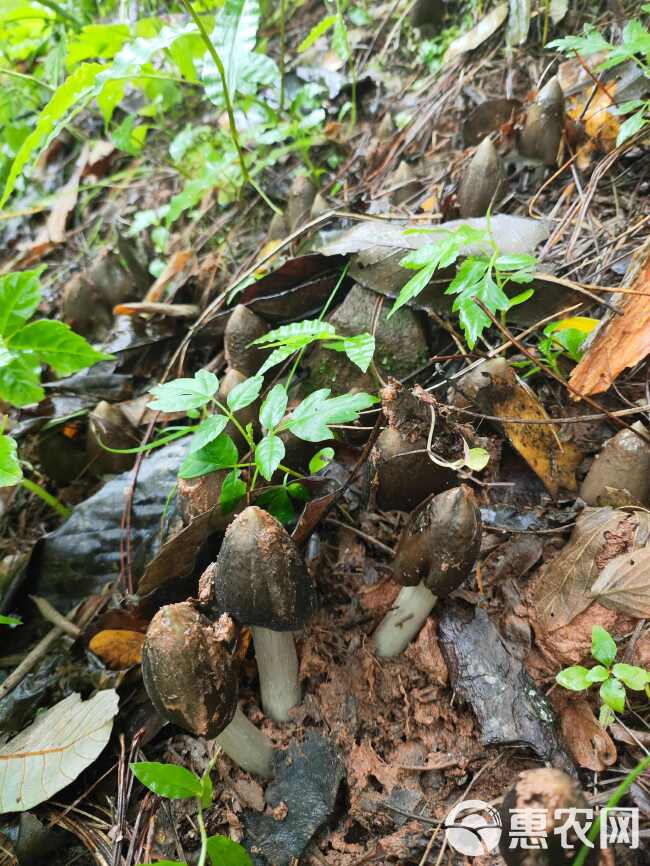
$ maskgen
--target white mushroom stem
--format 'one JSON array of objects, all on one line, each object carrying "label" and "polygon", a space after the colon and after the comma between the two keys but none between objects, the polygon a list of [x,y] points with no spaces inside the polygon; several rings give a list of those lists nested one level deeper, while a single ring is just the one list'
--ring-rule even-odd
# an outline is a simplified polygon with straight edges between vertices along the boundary
[{"label": "white mushroom stem", "polygon": [[373,638],[377,657],[390,658],[399,655],[419,632],[436,602],[437,598],[422,582],[415,586],[406,586],[401,589],[392,608],[386,615],[374,633]]},{"label": "white mushroom stem", "polygon": [[247,772],[267,778],[273,777],[274,750],[268,738],[246,717],[238,706],[231,722],[216,738],[216,742],[228,756],[240,767]]},{"label": "white mushroom stem", "polygon": [[289,720],[289,710],[301,702],[302,697],[298,675],[298,661],[292,632],[278,632],[263,627],[253,626],[252,631],[259,676],[262,706],[266,714],[275,721],[281,723]]}]

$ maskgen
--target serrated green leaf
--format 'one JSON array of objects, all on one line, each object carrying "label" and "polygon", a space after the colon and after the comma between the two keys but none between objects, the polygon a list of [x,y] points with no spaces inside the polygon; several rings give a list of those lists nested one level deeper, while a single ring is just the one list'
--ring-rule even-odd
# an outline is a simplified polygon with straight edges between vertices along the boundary
[{"label": "serrated green leaf", "polygon": [[207,848],[210,859],[213,866],[253,866],[252,862],[246,851],[239,843],[235,842],[224,836],[213,836],[207,838]]},{"label": "serrated green leaf", "polygon": [[204,447],[219,436],[223,431],[227,425],[229,420],[226,416],[217,414],[210,416],[202,422],[194,432],[189,448],[189,452],[196,452]]},{"label": "serrated green leaf", "polygon": [[388,319],[398,310],[423,291],[429,283],[435,272],[437,267],[437,262],[430,262],[419,270],[401,289],[395,302],[388,315]]},{"label": "serrated green leaf", "polygon": [[592,656],[598,661],[606,667],[610,667],[616,658],[617,650],[616,644],[608,632],[602,626],[596,625],[592,627]]},{"label": "serrated green leaf", "polygon": [[86,25],[76,33],[68,35],[66,62],[67,69],[71,69],[83,61],[97,59],[107,60],[112,59],[129,39],[130,35],[129,28],[126,24],[116,23],[112,24],[94,24]]},{"label": "serrated green leaf", "polygon": [[599,694],[604,703],[611,708],[614,712],[623,713],[625,708],[625,700],[626,694],[624,685],[617,678],[610,678],[601,685]]},{"label": "serrated green leaf", "polygon": [[364,333],[350,337],[342,337],[336,342],[326,342],[323,344],[325,348],[340,352],[344,352],[347,356],[362,372],[366,372],[372,360],[375,349],[375,338],[370,334]]},{"label": "serrated green leaf", "polygon": [[590,684],[588,677],[589,672],[587,668],[580,666],[573,666],[559,672],[556,677],[556,682],[565,688],[574,691],[582,691],[589,688]]},{"label": "serrated green leaf", "polygon": [[238,450],[231,437],[226,433],[222,433],[215,439],[199,450],[188,454],[182,463],[178,474],[180,478],[189,479],[202,476],[219,469],[232,468],[238,463]]},{"label": "serrated green leaf", "polygon": [[257,467],[264,478],[269,482],[285,455],[285,447],[283,442],[278,435],[267,435],[258,443],[255,449],[255,462]]},{"label": "serrated green leaf", "polygon": [[23,475],[17,455],[17,445],[15,441],[12,437],[5,434],[0,434],[0,487],[7,487],[17,485],[21,480]]},{"label": "serrated green leaf", "polygon": [[317,338],[335,335],[335,327],[329,323],[318,320],[303,320],[303,321],[286,324],[270,331],[255,340],[250,344],[263,346],[276,343],[281,344],[296,345],[300,348],[303,344],[302,337],[313,337]]},{"label": "serrated green leaf", "polygon": [[321,389],[308,397],[296,408],[289,418],[287,426],[295,435],[306,441],[317,442],[332,438],[333,434],[327,425],[334,424],[341,424],[356,420],[360,412],[378,402],[378,398],[365,393],[347,394],[338,397],[327,399],[330,389]]},{"label": "serrated green leaf", "polygon": [[615,145],[619,146],[646,126],[650,121],[650,110],[645,107],[640,110],[625,120],[620,126]]},{"label": "serrated green leaf", "polygon": [[335,453],[332,447],[327,446],[319,450],[310,460],[308,465],[309,473],[311,474],[315,474],[323,469],[333,460]]},{"label": "serrated green leaf", "polygon": [[587,676],[587,680],[591,683],[601,683],[610,677],[610,673],[608,669],[601,665],[597,665],[589,670]]},{"label": "serrated green leaf", "polygon": [[97,351],[80,335],[71,330],[67,324],[58,321],[42,319],[28,324],[14,334],[8,343],[12,350],[32,351],[41,362],[50,366],[59,376],[66,376],[104,360],[111,360],[113,356]]},{"label": "serrated green leaf", "polygon": [[626,686],[635,691],[643,691],[648,681],[647,671],[643,668],[623,663],[614,664],[612,671],[615,677],[622,681]]},{"label": "serrated green leaf", "polygon": [[46,266],[42,266],[35,269],[26,271],[9,273],[0,277],[0,336],[7,339],[27,322],[36,310],[41,299],[40,277]]},{"label": "serrated green leaf", "polygon": [[588,25],[584,25],[582,36],[569,36],[554,40],[548,43],[545,47],[555,49],[565,53],[578,52],[582,55],[588,56],[591,54],[598,53],[609,50],[611,46],[598,31],[595,27]]},{"label": "serrated green leaf", "polygon": [[263,386],[263,376],[258,374],[245,380],[233,388],[229,393],[227,399],[227,406],[234,412],[238,411],[250,405],[258,398]]},{"label": "serrated green leaf", "polygon": [[7,177],[0,203],[0,208],[4,205],[14,189],[17,180],[27,164],[37,151],[41,150],[59,130],[64,122],[69,121],[72,115],[82,110],[92,96],[96,78],[106,67],[103,64],[90,63],[80,65],[53,94],[48,104],[40,111],[36,125],[33,131],[23,142],[14,159]]},{"label": "serrated green leaf", "polygon": [[150,392],[156,399],[148,404],[149,408],[165,412],[185,411],[189,409],[197,409],[207,404],[217,392],[219,383],[217,377],[209,371],[201,370],[192,378],[181,378],[153,387]]},{"label": "serrated green leaf", "polygon": [[284,347],[274,349],[270,356],[265,361],[258,371],[258,375],[264,375],[268,370],[281,363],[292,355],[293,355],[296,349],[290,346],[282,346]]},{"label": "serrated green leaf", "polygon": [[185,768],[177,765],[154,762],[138,762],[129,764],[130,769],[139,781],[146,787],[158,795],[170,799],[187,799],[201,796],[202,791],[201,780],[194,774]]},{"label": "serrated green leaf", "polygon": [[259,415],[260,422],[265,430],[270,430],[279,424],[285,414],[288,401],[288,396],[285,386],[278,382],[271,390],[262,404]]},{"label": "serrated green leaf", "polygon": [[246,485],[240,478],[240,474],[241,470],[233,469],[226,477],[221,487],[219,504],[222,514],[226,515],[231,513],[235,509],[246,493]]},{"label": "serrated green leaf", "polygon": [[40,402],[46,394],[40,383],[40,368],[35,358],[28,355],[22,355],[0,368],[0,399],[5,401],[17,407],[21,407]]},{"label": "serrated green leaf", "polygon": [[324,18],[312,28],[307,37],[302,41],[298,47],[298,53],[302,53],[307,50],[335,24],[337,17],[335,13]]}]

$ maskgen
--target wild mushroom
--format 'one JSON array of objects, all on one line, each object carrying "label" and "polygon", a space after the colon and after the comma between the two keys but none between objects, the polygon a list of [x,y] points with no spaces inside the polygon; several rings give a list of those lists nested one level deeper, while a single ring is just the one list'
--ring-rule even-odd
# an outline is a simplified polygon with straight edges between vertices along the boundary
[{"label": "wild mushroom", "polygon": [[554,75],[540,91],[535,102],[529,106],[522,131],[519,138],[519,152],[523,157],[540,162],[548,166],[556,164],[564,124],[565,110],[564,95],[558,79]]},{"label": "wild mushroom", "polygon": [[269,329],[268,324],[259,316],[240,303],[233,310],[228,320],[224,334],[224,351],[228,365],[246,376],[253,376],[265,360],[266,352],[258,347],[250,345],[254,340],[265,335]]},{"label": "wild mushroom", "polygon": [[268,739],[246,717],[238,707],[238,680],[237,661],[230,647],[237,632],[236,626],[226,614],[214,624],[189,601],[161,607],[149,624],[143,648],[142,671],[146,691],[156,710],[163,718],[196,735],[215,739],[225,753],[244,770],[268,778],[273,775],[273,749]]},{"label": "wild mushroom", "polygon": [[457,195],[460,213],[461,217],[466,218],[483,216],[491,205],[499,200],[505,190],[503,165],[494,145],[489,138],[485,138],[478,148],[469,164],[459,185]]},{"label": "wild mushroom", "polygon": [[[556,831],[570,818],[570,810],[588,809],[588,803],[576,780],[559,770],[552,768],[538,768],[521,772],[515,784],[505,796],[500,810],[503,828],[499,845],[501,854],[508,866],[561,866],[572,863],[581,845],[581,841],[573,828],[569,830],[566,837],[569,847],[563,847],[563,835]],[[513,825],[513,815],[520,816],[529,809],[533,820],[523,821],[523,829]],[[596,847],[590,850],[586,862],[590,866],[595,866],[601,854]],[[535,829],[532,833],[531,823]]]},{"label": "wild mushroom", "polygon": [[457,588],[468,575],[479,553],[481,538],[481,526],[480,513],[470,489],[464,485],[428,498],[413,512],[400,538],[394,564],[394,574],[402,586],[393,607],[384,618],[373,635],[376,653],[379,657],[390,658],[399,655],[419,631],[439,597],[447,596]]},{"label": "wild mushroom", "polygon": [[220,550],[214,571],[215,598],[219,606],[243,624],[251,626],[259,675],[262,704],[266,713],[277,722],[287,721],[290,709],[301,701],[301,693],[298,675],[298,661],[292,632],[301,628],[316,606],[315,589],[304,562],[291,538],[279,522],[268,513],[255,506],[248,506],[229,526]]}]

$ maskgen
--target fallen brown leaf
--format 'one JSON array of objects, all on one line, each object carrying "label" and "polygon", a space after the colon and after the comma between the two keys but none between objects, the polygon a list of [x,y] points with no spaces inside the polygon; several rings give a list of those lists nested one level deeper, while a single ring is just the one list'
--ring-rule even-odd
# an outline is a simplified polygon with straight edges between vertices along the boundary
[{"label": "fallen brown leaf", "polygon": [[145,635],[141,632],[108,629],[99,632],[90,640],[89,649],[104,662],[106,666],[114,670],[124,670],[141,663],[142,651]]},{"label": "fallen brown leaf", "polygon": [[591,589],[591,595],[601,604],[607,607],[638,618],[650,618],[650,548],[643,549],[623,554],[610,561],[605,567]]},{"label": "fallen brown leaf", "polygon": [[[650,354],[650,299],[647,294],[641,295],[626,294],[612,299],[615,306],[621,311],[623,315],[609,315],[605,317],[593,341],[570,376],[570,384],[580,394],[585,396],[605,392],[624,369],[632,367]],[[635,261],[624,278],[623,287],[646,293],[650,292],[650,238],[644,244],[636,254]]]},{"label": "fallen brown leaf", "polygon": [[580,766],[597,772],[601,772],[616,762],[617,756],[617,751],[614,743],[606,730],[599,724],[589,703],[584,700],[572,701],[560,709],[560,725],[563,737],[575,762]]}]

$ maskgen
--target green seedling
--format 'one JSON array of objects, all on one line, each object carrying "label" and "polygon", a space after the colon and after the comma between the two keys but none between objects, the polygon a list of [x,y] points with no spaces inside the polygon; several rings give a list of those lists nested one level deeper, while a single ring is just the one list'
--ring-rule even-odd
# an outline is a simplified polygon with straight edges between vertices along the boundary
[{"label": "green seedling", "polygon": [[[246,851],[241,845],[222,835],[208,836],[205,825],[204,810],[212,804],[214,793],[213,784],[210,775],[216,759],[212,759],[201,778],[182,766],[155,762],[139,762],[128,765],[136,778],[147,788],[159,796],[168,799],[177,799],[194,800],[197,808],[197,816],[201,845],[197,866],[205,866],[208,862],[213,866],[252,866],[252,862]],[[188,866],[184,861],[155,861],[155,866]]]},{"label": "green seedling", "polygon": [[617,652],[616,644],[606,629],[597,625],[592,628],[592,656],[599,664],[589,669],[582,666],[572,666],[559,672],[556,677],[556,682],[565,688],[577,692],[586,691],[598,683],[600,697],[602,702],[599,718],[601,726],[606,727],[615,720],[615,713],[624,713],[626,698],[626,688],[636,691],[645,691],[650,698],[650,673],[643,668],[623,663],[615,663]]},{"label": "green seedling", "polygon": [[452,308],[458,315],[468,346],[473,349],[485,329],[491,326],[491,319],[477,302],[481,302],[493,315],[504,314],[514,306],[527,300],[534,292],[528,289],[510,298],[504,293],[508,283],[523,284],[532,282],[537,260],[531,255],[502,255],[489,231],[463,224],[454,230],[446,230],[442,227],[434,230],[409,229],[405,234],[434,232],[441,237],[409,253],[400,260],[402,267],[418,271],[402,288],[388,316],[393,314],[425,289],[437,271],[454,264],[469,247],[480,250],[466,257],[444,293],[456,295]]},{"label": "green seedling", "polygon": [[14,628],[22,624],[22,620],[18,617],[9,616],[0,614],[0,625],[5,625],[11,628]]},{"label": "green seedling", "polygon": [[[628,62],[634,62],[641,70],[645,78],[650,80],[650,31],[637,19],[632,19],[624,27],[619,45],[615,45],[607,41],[601,33],[592,25],[586,25],[582,36],[567,36],[548,43],[546,47],[556,49],[568,55],[574,55],[580,58],[603,53],[607,56],[597,67],[597,71],[602,72]],[[617,114],[627,117],[620,126],[616,144],[620,145],[650,125],[650,98],[639,98],[624,102],[617,106]],[[650,4],[646,4],[641,7],[645,13],[650,13]]]},{"label": "green seedling", "polygon": [[[543,336],[539,341],[537,348],[546,363],[556,374],[561,375],[558,361],[562,356],[576,363],[580,361],[584,353],[584,347],[586,340],[599,323],[597,319],[586,317],[573,317],[549,323],[543,330]],[[536,366],[529,360],[514,363],[526,371],[524,378],[528,377],[539,371],[540,367]]]},{"label": "green seedling", "polygon": [[[67,376],[89,366],[113,357],[96,350],[83,338],[62,322],[45,319],[31,320],[41,301],[42,293],[40,279],[44,266],[33,270],[11,273],[0,277],[0,399],[18,408],[40,402],[46,395],[41,383],[42,368],[47,365],[56,376]],[[15,439],[3,431],[4,425],[0,423],[0,487],[20,484],[43,499],[48,504],[64,516],[68,515],[68,509],[39,485],[24,477]]]}]

